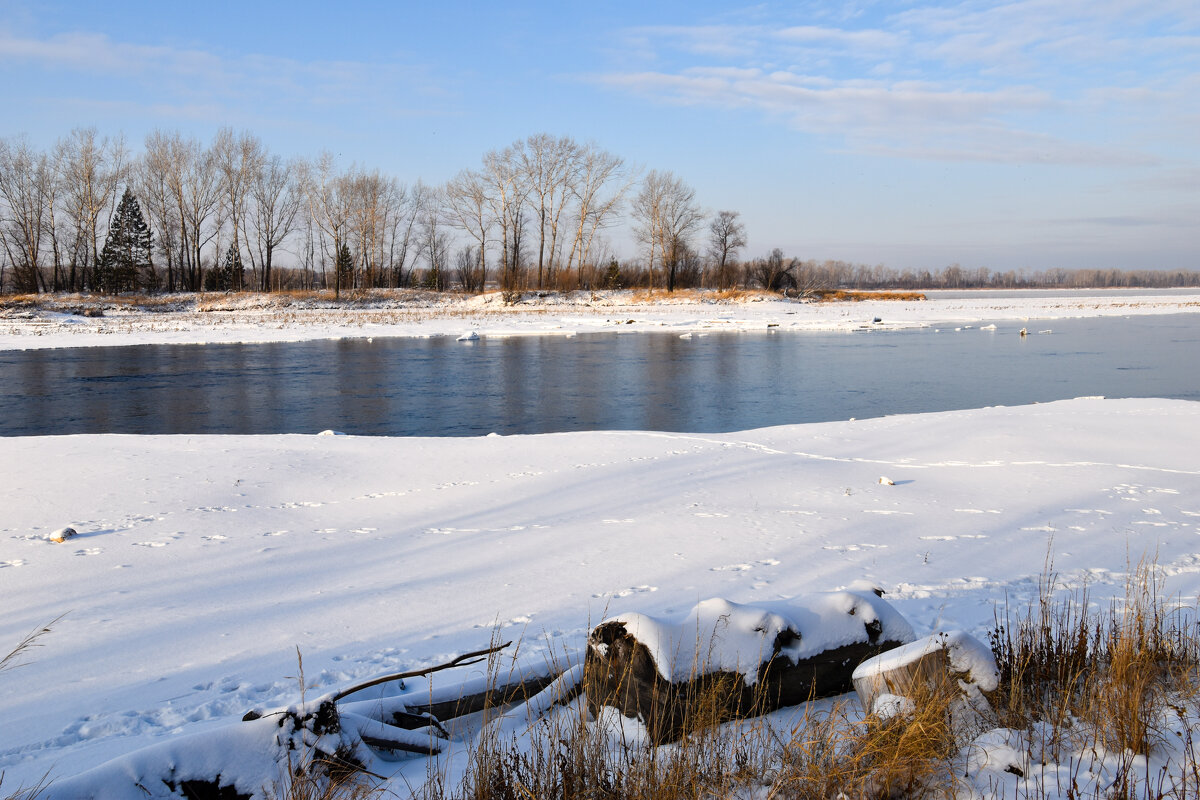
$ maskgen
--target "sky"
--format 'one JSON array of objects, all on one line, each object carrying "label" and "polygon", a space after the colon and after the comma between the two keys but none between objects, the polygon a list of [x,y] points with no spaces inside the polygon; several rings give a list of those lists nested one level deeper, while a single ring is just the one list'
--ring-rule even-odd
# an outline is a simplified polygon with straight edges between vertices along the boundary
[{"label": "sky", "polygon": [[[254,132],[276,154],[311,156],[329,149],[341,164],[377,168],[404,181],[439,183],[517,139],[543,132],[595,143],[643,169],[670,170],[690,184],[705,211],[738,210],[748,230],[747,258],[781,248],[788,256],[936,270],[953,263],[996,270],[1099,269],[1200,269],[1200,4],[1193,0],[1019,0],[1011,2],[790,2],[738,6],[719,2],[513,2],[497,3],[238,2],[176,3],[0,0],[0,137],[24,136],[45,149],[77,126],[125,136],[133,151],[155,129],[178,130],[206,141],[222,126]],[[633,256],[633,244],[618,231],[612,244],[621,256]]]}]

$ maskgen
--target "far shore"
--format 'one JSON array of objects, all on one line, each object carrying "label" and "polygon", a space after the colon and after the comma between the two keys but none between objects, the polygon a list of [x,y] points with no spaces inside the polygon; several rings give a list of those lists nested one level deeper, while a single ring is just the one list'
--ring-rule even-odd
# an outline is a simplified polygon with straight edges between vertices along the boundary
[{"label": "far shore", "polygon": [[846,332],[984,324],[1022,323],[1034,320],[1162,314],[1200,314],[1200,290],[1003,290],[859,293],[823,301],[754,291],[630,291],[523,292],[519,298],[497,292],[474,295],[410,290],[343,292],[336,299],[332,292],[159,295],[147,297],[104,297],[79,294],[0,297],[0,350],[153,344],[259,343],[348,338],[459,336],[571,335],[598,332],[672,332],[681,335],[726,332]]}]

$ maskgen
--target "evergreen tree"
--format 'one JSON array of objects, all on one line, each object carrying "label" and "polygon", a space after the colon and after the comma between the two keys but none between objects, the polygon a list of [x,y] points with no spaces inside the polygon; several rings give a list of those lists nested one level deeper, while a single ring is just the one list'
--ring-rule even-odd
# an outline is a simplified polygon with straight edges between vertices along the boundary
[{"label": "evergreen tree", "polygon": [[353,288],[354,269],[354,259],[348,246],[343,243],[337,253],[335,264],[337,287],[339,289],[343,286],[349,288]]},{"label": "evergreen tree", "polygon": [[204,276],[204,290],[209,291],[229,291],[235,288],[237,277],[244,274],[244,267],[238,250],[231,243],[219,267],[209,270]]},{"label": "evergreen tree", "polygon": [[102,293],[116,294],[137,289],[140,281],[149,286],[155,284],[151,251],[151,232],[143,216],[136,196],[126,189],[113,216],[103,249],[96,264],[94,275],[94,288]]}]

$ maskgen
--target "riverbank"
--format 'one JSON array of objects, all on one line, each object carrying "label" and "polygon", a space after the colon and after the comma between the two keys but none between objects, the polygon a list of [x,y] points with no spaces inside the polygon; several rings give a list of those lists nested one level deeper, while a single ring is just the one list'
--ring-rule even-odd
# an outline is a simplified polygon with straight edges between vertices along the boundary
[{"label": "riverbank", "polygon": [[1016,297],[983,291],[971,296],[940,297],[933,292],[924,300],[872,299],[824,302],[791,299],[760,292],[685,291],[672,294],[623,291],[557,293],[529,292],[511,304],[498,292],[476,295],[399,290],[347,293],[337,300],[330,294],[213,294],[144,298],[101,298],[79,295],[0,299],[0,350],[154,344],[262,343],[327,339],[390,337],[564,335],[592,332],[674,331],[680,334],[777,330],[828,332],[968,325],[985,322],[1186,313],[1200,313],[1200,293],[1063,292],[1051,294],[1039,291]]},{"label": "riverbank", "polygon": [[[590,623],[629,611],[677,618],[705,597],[760,602],[870,582],[923,634],[959,628],[986,640],[997,614],[1036,604],[1047,569],[1066,591],[1083,591],[1102,609],[1123,592],[1140,558],[1156,560],[1157,591],[1191,608],[1200,590],[1200,485],[1193,444],[1200,433],[1200,404],[1186,401],[1081,399],[1047,404],[790,426],[712,435],[612,432],[437,439],[339,436],[118,436],[0,437],[0,486],[5,486],[0,532],[1,650],[63,613],[22,668],[2,673],[0,701],[0,764],[7,789],[48,777],[55,782],[116,757],[195,732],[238,731],[243,713],[295,703],[298,650],[311,696],[384,673],[443,663],[498,636],[521,640],[521,658],[533,663],[577,652]],[[1033,783],[1074,775],[1083,756],[1068,749],[1049,765],[1022,751],[1022,762],[1042,765],[1022,778],[1001,760],[969,771],[978,796],[1040,796]],[[369,765],[399,792],[422,785],[437,764],[416,758]],[[57,545],[46,535],[69,524],[79,536]],[[1115,778],[1093,752],[1094,781]],[[970,746],[973,753],[998,751],[994,735]],[[464,742],[440,763],[461,768]],[[1153,777],[1163,763],[1157,750],[1144,768]],[[793,717],[776,718],[786,734]]]}]

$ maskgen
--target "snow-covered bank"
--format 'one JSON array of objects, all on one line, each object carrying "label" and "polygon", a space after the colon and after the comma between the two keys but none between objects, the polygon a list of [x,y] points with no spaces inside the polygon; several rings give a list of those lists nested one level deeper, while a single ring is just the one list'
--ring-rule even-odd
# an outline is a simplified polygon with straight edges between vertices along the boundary
[{"label": "snow-covered bank", "polygon": [[[44,308],[11,307],[0,310],[0,350],[160,343],[169,344],[300,341],[317,339],[404,336],[458,336],[471,331],[484,336],[557,335],[603,331],[669,331],[685,333],[728,331],[840,331],[918,327],[1000,321],[1200,312],[1200,294],[1116,294],[1105,296],[1066,292],[1051,297],[1041,292],[1015,298],[983,292],[968,298],[937,298],[924,301],[800,302],[760,294],[720,301],[711,293],[658,294],[652,303],[627,291],[530,296],[514,306],[505,305],[498,293],[479,296],[408,294],[341,303],[298,301],[286,296],[252,295],[207,295],[166,302],[145,311],[126,303],[66,297]],[[78,312],[98,309],[104,316],[86,316]]]},{"label": "snow-covered bank", "polygon": [[[523,638],[527,657],[578,648],[589,625],[604,616],[635,611],[675,618],[709,596],[749,603],[844,587],[863,579],[879,584],[920,635],[938,626],[985,634],[997,603],[1022,604],[1035,594],[1047,556],[1069,586],[1088,585],[1095,601],[1123,592],[1124,573],[1145,553],[1158,559],[1165,589],[1192,603],[1200,592],[1200,404],[1183,401],[1082,399],[1041,405],[791,426],[717,435],[622,432],[458,439],[398,439],[336,436],[172,437],[77,436],[0,439],[0,651],[38,625],[66,612],[25,667],[0,675],[0,763],[8,787],[36,781],[44,772],[67,776],[144,745],[237,720],[250,708],[286,705],[296,699],[296,647],[315,691],[385,672],[430,665],[487,644],[494,626]],[[81,534],[60,545],[43,537],[66,524]]]}]

